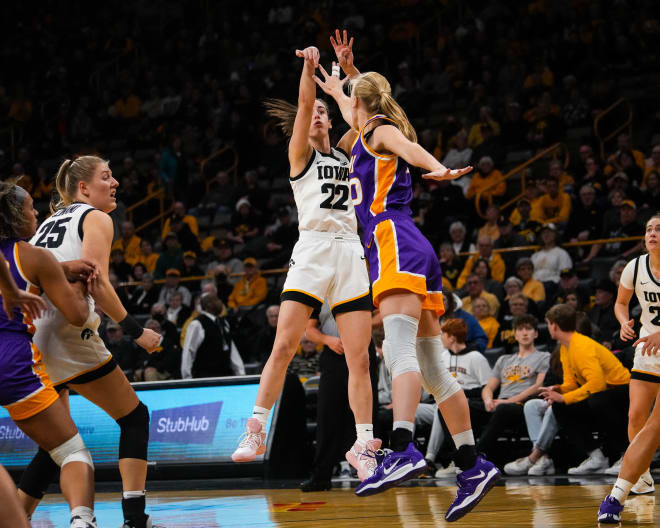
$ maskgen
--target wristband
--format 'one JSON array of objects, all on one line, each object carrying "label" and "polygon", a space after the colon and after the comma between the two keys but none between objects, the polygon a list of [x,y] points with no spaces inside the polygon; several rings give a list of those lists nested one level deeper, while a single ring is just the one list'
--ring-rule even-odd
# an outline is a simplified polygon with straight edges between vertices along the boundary
[{"label": "wristband", "polygon": [[127,315],[123,320],[118,323],[122,329],[125,334],[130,336],[134,340],[138,339],[144,332],[144,328],[138,324],[138,323],[131,315]]}]

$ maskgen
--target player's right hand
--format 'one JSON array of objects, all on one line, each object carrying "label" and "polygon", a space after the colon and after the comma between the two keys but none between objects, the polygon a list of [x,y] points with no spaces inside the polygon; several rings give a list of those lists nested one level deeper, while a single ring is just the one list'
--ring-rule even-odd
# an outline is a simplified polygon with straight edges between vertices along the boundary
[{"label": "player's right hand", "polygon": [[313,45],[302,50],[296,50],[296,56],[300,58],[304,58],[306,62],[311,64],[314,68],[318,67],[319,63],[320,54],[318,48],[314,47]]},{"label": "player's right hand", "polygon": [[620,337],[623,341],[627,341],[636,337],[636,335],[633,329],[634,324],[634,320],[628,320],[625,324],[621,326],[620,333]]},{"label": "player's right hand", "polygon": [[161,335],[151,329],[145,328],[141,336],[134,341],[143,348],[150,354],[154,352],[158,347],[160,343],[161,339]]}]

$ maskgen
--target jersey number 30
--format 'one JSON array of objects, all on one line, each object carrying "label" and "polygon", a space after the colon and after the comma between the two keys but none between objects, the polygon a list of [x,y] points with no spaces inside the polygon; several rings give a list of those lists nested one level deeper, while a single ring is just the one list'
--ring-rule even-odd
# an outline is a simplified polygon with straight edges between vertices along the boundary
[{"label": "jersey number 30", "polygon": [[[347,211],[348,207],[346,203],[349,197],[349,186],[330,183],[324,183],[321,187],[321,192],[324,194],[329,193],[329,197],[324,200],[320,205],[320,208]],[[340,195],[339,199],[333,203],[334,195]]]},{"label": "jersey number 30", "polygon": [[64,239],[66,232],[66,224],[72,219],[69,217],[54,221],[48,222],[43,225],[39,231],[40,236],[35,243],[36,246],[53,249],[60,247]]}]

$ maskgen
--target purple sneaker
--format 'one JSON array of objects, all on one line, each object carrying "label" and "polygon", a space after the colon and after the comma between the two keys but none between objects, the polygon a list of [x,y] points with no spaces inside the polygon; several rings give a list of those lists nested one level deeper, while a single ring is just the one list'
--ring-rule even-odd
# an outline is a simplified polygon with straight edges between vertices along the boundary
[{"label": "purple sneaker", "polygon": [[457,482],[458,488],[455,500],[451,504],[445,516],[446,521],[451,522],[455,521],[461,518],[472,510],[501,477],[500,471],[490,462],[481,456],[478,456],[476,463],[472,468],[463,472],[457,476]]},{"label": "purple sneaker", "polygon": [[382,492],[405,481],[416,477],[424,471],[427,466],[423,456],[415,447],[411,441],[405,451],[391,451],[383,455],[379,455],[377,459],[378,465],[374,471],[373,475],[366,479],[357,486],[355,494],[359,496],[366,496]]},{"label": "purple sneaker", "polygon": [[623,507],[615,497],[608,495],[601,504],[598,513],[598,522],[605,524],[617,524],[621,522],[621,514]]}]

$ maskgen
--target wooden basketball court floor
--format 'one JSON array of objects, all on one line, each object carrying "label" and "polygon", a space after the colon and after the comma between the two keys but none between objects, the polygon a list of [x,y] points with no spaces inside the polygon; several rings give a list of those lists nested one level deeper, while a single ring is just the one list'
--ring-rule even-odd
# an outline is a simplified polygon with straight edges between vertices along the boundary
[{"label": "wooden basketball court floor", "polygon": [[[252,485],[243,483],[235,489],[229,489],[231,482],[222,481],[215,489],[208,484],[199,486],[185,482],[156,485],[157,490],[148,493],[148,508],[156,523],[166,528],[259,527],[341,528],[346,527],[408,528],[449,526],[483,528],[508,527],[552,528],[557,527],[597,527],[596,514],[601,501],[611,488],[612,479],[541,478],[507,478],[502,480],[470,514],[455,523],[445,523],[444,514],[456,492],[451,480],[420,480],[370,497],[358,498],[353,492],[354,483],[335,481],[331,492],[301,493],[292,481],[269,483],[272,489],[265,489],[264,481],[254,481]],[[660,526],[660,500],[656,505],[656,494],[628,498],[624,512],[623,526]],[[56,528],[68,526],[68,508],[61,495],[48,495],[33,517],[32,528]],[[118,527],[122,524],[121,508],[117,494],[105,491],[96,494],[96,513],[99,528]]]}]

